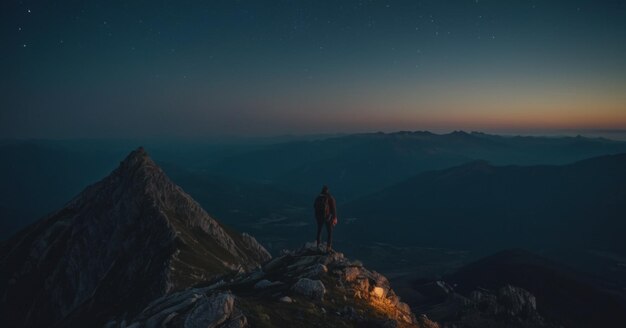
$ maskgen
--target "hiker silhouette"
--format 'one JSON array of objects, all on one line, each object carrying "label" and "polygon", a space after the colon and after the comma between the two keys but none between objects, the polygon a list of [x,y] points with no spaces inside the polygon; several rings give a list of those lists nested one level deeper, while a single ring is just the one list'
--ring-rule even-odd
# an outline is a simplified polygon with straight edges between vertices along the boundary
[{"label": "hiker silhouette", "polygon": [[326,226],[326,228],[328,235],[326,251],[329,252],[332,250],[332,232],[334,227],[338,222],[336,208],[336,202],[330,193],[328,187],[324,185],[320,193],[316,198],[314,204],[315,216],[317,223],[317,237],[316,235],[317,247],[319,248],[321,241],[321,234],[323,226]]}]

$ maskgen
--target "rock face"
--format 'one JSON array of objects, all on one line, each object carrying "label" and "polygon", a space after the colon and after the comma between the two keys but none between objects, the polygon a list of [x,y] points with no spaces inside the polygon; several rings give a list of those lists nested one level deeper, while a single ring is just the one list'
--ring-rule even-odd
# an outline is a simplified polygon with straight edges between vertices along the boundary
[{"label": "rock face", "polygon": [[[605,284],[589,279],[588,275],[576,271],[538,255],[519,249],[512,249],[499,252],[466,265],[444,279],[453,285],[456,293],[472,298],[472,293],[477,290],[483,294],[485,289],[503,305],[507,305],[513,313],[520,313],[518,317],[523,318],[530,308],[536,307],[537,311],[550,323],[571,328],[604,327],[626,327],[626,304],[622,295],[606,289]],[[534,296],[530,297],[519,291],[522,289]],[[506,285],[519,287],[519,289],[510,288]]]},{"label": "rock face", "polygon": [[[153,299],[234,270],[248,270],[271,258],[269,253],[249,235],[232,232],[208,215],[190,196],[169,180],[143,149],[139,148],[131,153],[108,177],[88,187],[61,209],[22,231],[0,247],[0,316],[5,324],[20,326],[76,325],[87,320],[91,323],[106,322],[117,315],[119,320],[137,313]],[[193,320],[205,320],[196,315]]]},{"label": "rock face", "polygon": [[183,292],[175,293],[165,297],[160,298],[154,301],[138,315],[134,322],[129,324],[125,321],[120,321],[112,320],[105,325],[108,327],[114,327],[123,326],[139,328],[140,327],[153,327],[172,326],[188,328],[225,327],[245,327],[247,324],[246,318],[235,306],[235,296],[229,292],[218,292],[208,295],[207,292],[212,288],[191,288]]},{"label": "rock face", "polygon": [[536,297],[524,289],[508,285],[498,289],[495,299],[492,295],[483,293],[479,291],[475,291],[469,296],[472,300],[478,303],[486,303],[485,308],[496,315],[521,316],[532,316],[537,312],[536,303]]},{"label": "rock face", "polygon": [[[163,327],[187,327],[190,320],[196,320],[204,327],[411,327],[440,327],[425,316],[416,319],[408,306],[400,301],[384,276],[366,269],[359,263],[348,260],[340,253],[324,254],[313,248],[304,248],[294,252],[289,252],[266,263],[254,272],[233,274],[216,282],[212,282],[164,297],[154,302],[131,322],[110,322],[109,327]],[[229,302],[232,296],[234,303]],[[201,313],[202,318],[196,319]]]},{"label": "rock face", "polygon": [[[521,288],[508,285],[502,287],[497,290],[490,290],[482,288],[473,291],[466,296],[457,293],[446,283],[439,281],[435,285],[441,287],[441,292],[430,294],[435,296],[429,300],[434,303],[425,307],[420,307],[419,311],[428,313],[432,317],[441,322],[443,328],[484,327],[504,328],[508,327],[529,328],[534,327],[555,328],[559,326],[545,320],[537,310],[536,296]],[[425,295],[433,289],[431,284],[426,284]],[[446,293],[442,297],[442,292]]]}]

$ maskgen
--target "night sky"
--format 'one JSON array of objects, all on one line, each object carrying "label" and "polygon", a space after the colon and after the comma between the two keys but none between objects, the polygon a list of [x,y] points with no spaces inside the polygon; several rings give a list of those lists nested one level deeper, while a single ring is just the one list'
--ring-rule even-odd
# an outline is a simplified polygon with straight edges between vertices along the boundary
[{"label": "night sky", "polygon": [[1,60],[0,137],[21,138],[133,137],[204,137],[230,135],[268,135],[406,130],[437,130],[528,131],[570,129],[626,129],[626,1],[485,1],[215,1],[25,1],[3,0],[0,8]]}]

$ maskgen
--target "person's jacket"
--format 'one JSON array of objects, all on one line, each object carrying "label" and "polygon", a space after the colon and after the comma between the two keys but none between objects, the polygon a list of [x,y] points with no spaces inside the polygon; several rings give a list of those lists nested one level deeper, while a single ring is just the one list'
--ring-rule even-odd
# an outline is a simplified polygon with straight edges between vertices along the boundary
[{"label": "person's jacket", "polygon": [[[323,196],[327,197],[331,219],[337,218],[336,202],[333,196],[329,193],[322,193],[318,196]],[[317,218],[320,219],[322,218]]]}]

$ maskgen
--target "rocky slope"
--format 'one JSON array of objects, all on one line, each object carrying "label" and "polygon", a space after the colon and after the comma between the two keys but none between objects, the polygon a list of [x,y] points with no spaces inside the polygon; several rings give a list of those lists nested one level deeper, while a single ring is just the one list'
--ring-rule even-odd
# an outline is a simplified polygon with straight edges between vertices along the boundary
[{"label": "rocky slope", "polygon": [[105,326],[115,327],[297,327],[439,327],[425,317],[416,318],[407,305],[399,300],[384,276],[366,269],[357,261],[351,261],[339,253],[325,254],[312,247],[305,247],[295,252],[289,252],[266,263],[257,270],[247,273],[241,272],[173,294],[155,300],[136,317],[126,320],[112,320]]},{"label": "rocky slope", "polygon": [[462,294],[467,295],[478,288],[493,290],[499,290],[507,285],[513,285],[524,289],[536,297],[537,308],[544,317],[565,327],[577,328],[592,327],[626,327],[626,299],[623,292],[618,289],[611,289],[611,285],[604,281],[577,271],[536,254],[524,250],[514,249],[499,252],[471,263],[461,268],[454,273],[444,278],[448,283],[455,286],[455,291]]},{"label": "rocky slope", "polygon": [[444,327],[464,328],[479,327],[507,328],[512,327],[561,327],[576,328],[599,327],[626,327],[626,304],[624,295],[608,281],[604,281],[528,251],[517,249],[510,249],[482,258],[459,268],[455,272],[434,279],[422,278],[395,280],[394,285],[397,290],[416,313],[424,313]]},{"label": "rocky slope", "polygon": [[4,324],[11,326],[77,326],[84,322],[94,323],[105,322],[112,317],[123,317],[135,315],[153,299],[188,287],[196,283],[236,270],[250,270],[271,258],[268,252],[250,236],[231,231],[212,218],[180,188],[170,181],[143,149],[139,148],[131,153],[107,178],[87,188],[63,208],[25,229],[0,246],[0,315]]},{"label": "rocky slope", "polygon": [[561,326],[545,318],[538,309],[536,297],[525,289],[509,285],[494,290],[482,288],[478,288],[466,294],[459,294],[454,288],[443,281],[433,281],[417,287],[424,298],[420,306],[415,306],[416,310],[427,315],[440,323],[442,328],[477,328],[481,327],[504,328],[556,328]]}]

